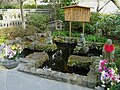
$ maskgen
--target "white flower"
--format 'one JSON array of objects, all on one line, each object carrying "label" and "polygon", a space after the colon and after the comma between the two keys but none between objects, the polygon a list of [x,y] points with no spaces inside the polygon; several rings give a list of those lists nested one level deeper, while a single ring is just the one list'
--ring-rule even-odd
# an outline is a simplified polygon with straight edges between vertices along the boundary
[{"label": "white flower", "polygon": [[120,81],[120,76],[118,75],[116,75],[115,82],[116,80],[118,84]]},{"label": "white flower", "polygon": [[114,84],[112,81],[111,83],[112,87]]},{"label": "white flower", "polygon": [[112,73],[113,74],[115,74],[115,70],[112,68],[111,67]]},{"label": "white flower", "polygon": [[17,54],[20,54],[22,50],[21,46],[16,44],[17,45],[7,45],[1,44],[0,47],[0,57],[3,58],[12,59],[17,58],[15,57],[19,55]]},{"label": "white flower", "polygon": [[103,84],[100,86],[105,87],[107,87]]}]

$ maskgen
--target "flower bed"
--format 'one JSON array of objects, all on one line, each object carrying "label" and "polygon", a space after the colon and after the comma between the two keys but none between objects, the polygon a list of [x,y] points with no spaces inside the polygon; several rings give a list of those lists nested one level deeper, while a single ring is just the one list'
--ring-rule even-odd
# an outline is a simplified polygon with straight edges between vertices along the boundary
[{"label": "flower bed", "polygon": [[100,60],[99,64],[99,68],[98,71],[99,69],[98,75],[99,85],[103,87],[110,88],[113,86],[118,85],[116,84],[120,83],[120,77],[118,73],[118,70],[115,63],[113,62],[108,62],[108,60]]}]

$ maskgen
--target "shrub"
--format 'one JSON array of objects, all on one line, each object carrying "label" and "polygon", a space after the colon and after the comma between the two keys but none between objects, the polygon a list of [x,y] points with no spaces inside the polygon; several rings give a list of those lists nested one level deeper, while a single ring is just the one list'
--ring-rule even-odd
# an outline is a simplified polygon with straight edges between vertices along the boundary
[{"label": "shrub", "polygon": [[[36,7],[36,5],[35,4],[29,5],[31,4],[26,4],[22,6],[26,9],[35,9]],[[50,9],[51,7],[51,5],[49,4],[47,5],[37,5],[37,8],[40,9]]]},{"label": "shrub", "polygon": [[93,42],[98,42],[105,43],[107,39],[108,38],[103,37],[99,37],[96,35],[89,35],[87,36],[86,37],[86,41]]},{"label": "shrub", "polygon": [[110,90],[120,90],[120,83],[116,85],[115,85],[110,88]]},{"label": "shrub", "polygon": [[35,4],[29,5],[31,4],[27,4],[23,5],[23,8],[28,9],[32,9],[36,8],[36,5]]},{"label": "shrub", "polygon": [[115,62],[119,70],[119,74],[120,72],[120,47],[118,46],[116,46],[115,51],[115,55],[116,59]]},{"label": "shrub", "polygon": [[0,29],[0,38],[1,36],[0,41],[3,41],[7,39],[13,39],[17,37],[22,37],[32,35],[39,30],[36,30],[38,29],[33,26],[26,26],[26,29],[24,29],[21,27],[14,27],[4,28]]},{"label": "shrub", "polygon": [[1,9],[18,9],[19,8],[19,4],[5,4],[1,3],[0,6]]},{"label": "shrub", "polygon": [[67,30],[65,31],[61,30],[63,31],[53,31],[52,36],[55,36],[53,37],[58,36],[69,36],[69,32]]},{"label": "shrub", "polygon": [[49,15],[45,14],[42,14],[35,13],[27,15],[27,22],[28,24],[36,27],[41,31],[46,31],[44,30],[48,29],[48,26],[50,19]]}]

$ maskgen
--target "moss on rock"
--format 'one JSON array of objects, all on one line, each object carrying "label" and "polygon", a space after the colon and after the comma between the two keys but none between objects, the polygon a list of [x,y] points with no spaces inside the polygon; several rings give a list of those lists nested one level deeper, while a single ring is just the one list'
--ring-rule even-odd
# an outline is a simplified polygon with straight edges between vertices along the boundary
[{"label": "moss on rock", "polygon": [[32,35],[38,31],[38,29],[36,27],[32,26],[26,26],[26,29],[23,29],[23,28],[19,26],[20,27],[14,27],[16,26],[12,27],[9,27],[0,29],[0,35],[1,37],[5,37],[7,39],[15,39],[17,37],[22,37]]},{"label": "moss on rock", "polygon": [[68,66],[78,66],[78,67],[82,65],[82,66],[87,65],[88,65],[93,62],[93,58],[89,57],[85,57],[81,56],[71,55],[68,59]]},{"label": "moss on rock", "polygon": [[31,46],[30,44],[28,48],[32,50],[37,50],[49,52],[47,51],[53,51],[57,49],[57,48],[56,44],[43,44],[40,42],[33,42],[32,44],[31,42]]},{"label": "moss on rock", "polygon": [[44,63],[45,62],[50,59],[49,58],[49,57],[47,53],[43,52],[34,52],[34,53],[27,56],[25,57],[29,60],[35,61],[34,64],[34,65],[36,68],[41,67],[42,67],[42,66]]}]

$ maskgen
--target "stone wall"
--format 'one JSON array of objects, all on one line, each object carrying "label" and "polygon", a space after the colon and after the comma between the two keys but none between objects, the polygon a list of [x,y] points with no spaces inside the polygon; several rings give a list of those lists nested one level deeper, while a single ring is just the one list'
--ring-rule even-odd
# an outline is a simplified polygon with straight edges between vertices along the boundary
[{"label": "stone wall", "polygon": [[[46,69],[36,68],[34,66],[33,67],[31,62],[23,64],[23,66],[22,66],[17,70],[19,71],[31,74],[44,78],[55,80],[57,81],[69,83],[82,86],[91,88],[95,88],[97,81],[96,83],[97,79],[95,72],[95,68],[97,67],[93,67],[95,65],[96,66],[96,60],[95,60],[92,65],[91,68],[91,69],[87,75],[88,76],[84,76],[73,73],[64,73],[56,71],[54,71],[50,69]],[[100,58],[96,58],[98,62],[99,59]]]},{"label": "stone wall", "polygon": [[59,72],[50,70],[37,69],[33,67],[34,68],[29,68],[28,66],[30,65],[25,65],[21,67],[17,70],[19,71],[31,74],[44,78],[55,80],[57,81],[69,83],[82,86],[92,88],[94,88],[96,84],[96,81],[95,76],[90,77],[92,76],[84,76],[76,74],[73,73],[73,74]]}]

